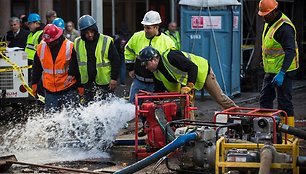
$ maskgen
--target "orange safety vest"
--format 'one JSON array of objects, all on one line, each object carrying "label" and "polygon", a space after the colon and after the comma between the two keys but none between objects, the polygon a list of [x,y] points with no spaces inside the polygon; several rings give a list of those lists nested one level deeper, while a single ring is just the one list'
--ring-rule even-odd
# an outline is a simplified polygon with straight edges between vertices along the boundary
[{"label": "orange safety vest", "polygon": [[68,88],[77,82],[74,76],[71,81],[67,81],[68,75],[69,63],[71,58],[73,46],[73,42],[72,42],[67,39],[66,38],[63,42],[61,47],[56,58],[55,63],[53,61],[52,55],[50,49],[47,45],[46,42],[43,42],[37,46],[37,54],[41,62],[41,63],[43,70],[42,76],[43,86],[46,89],[51,92],[57,92],[62,91]]}]

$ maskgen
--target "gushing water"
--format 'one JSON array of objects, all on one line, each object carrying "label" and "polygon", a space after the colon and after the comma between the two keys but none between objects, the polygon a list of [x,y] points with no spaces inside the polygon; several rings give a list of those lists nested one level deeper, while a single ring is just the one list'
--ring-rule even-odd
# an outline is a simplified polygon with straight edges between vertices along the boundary
[{"label": "gushing water", "polygon": [[111,146],[119,130],[124,127],[125,123],[134,117],[134,107],[132,104],[128,104],[124,99],[113,97],[113,98],[92,103],[89,106],[70,109],[64,109],[63,111],[51,114],[44,114],[38,113],[30,115],[26,123],[16,125],[11,129],[2,135],[2,141],[0,144],[0,155],[16,154],[18,160],[23,160],[43,163],[50,162],[79,160],[89,158],[100,158],[107,157],[105,150]]}]

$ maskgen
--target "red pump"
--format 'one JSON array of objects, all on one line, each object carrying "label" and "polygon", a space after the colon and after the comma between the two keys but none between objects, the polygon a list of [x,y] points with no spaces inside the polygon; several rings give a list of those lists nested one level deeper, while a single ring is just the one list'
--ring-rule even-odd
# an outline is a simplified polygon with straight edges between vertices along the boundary
[{"label": "red pump", "polygon": [[[157,150],[163,147],[167,144],[165,134],[160,123],[163,122],[163,126],[168,122],[172,121],[177,115],[178,107],[180,107],[182,114],[179,119],[190,119],[190,110],[196,110],[196,107],[189,107],[189,95],[177,93],[178,92],[156,93],[150,93],[143,91],[135,96],[135,104],[136,108],[135,115],[136,120],[135,127],[135,153],[138,158],[143,158],[148,156],[153,153]],[[147,136],[145,140],[146,147],[138,147],[138,123],[139,119],[137,118],[141,115],[146,118],[145,128],[145,132]],[[139,101],[143,101],[141,105],[139,105]]]},{"label": "red pump", "polygon": [[[141,107],[143,111],[144,110],[147,110],[148,112],[143,114],[144,117],[146,117],[145,133],[147,134],[146,144],[153,148],[161,148],[165,146],[166,144],[165,140],[165,136],[162,130],[155,117],[155,108],[160,107],[152,102],[148,102],[150,103],[143,103]],[[162,108],[165,114],[167,122],[172,121],[173,119],[176,115],[177,108],[177,104],[174,102],[169,102],[171,103],[166,103],[162,104]]]}]

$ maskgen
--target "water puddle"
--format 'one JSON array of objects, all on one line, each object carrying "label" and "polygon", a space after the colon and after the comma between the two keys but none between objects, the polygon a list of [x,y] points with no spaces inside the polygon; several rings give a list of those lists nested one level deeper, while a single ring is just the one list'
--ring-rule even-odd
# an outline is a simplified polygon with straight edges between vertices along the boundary
[{"label": "water puddle", "polygon": [[82,107],[71,109],[64,109],[63,111],[52,114],[33,113],[29,114],[26,122],[16,124],[8,130],[6,130],[0,139],[0,156],[14,154],[19,161],[24,161],[36,163],[52,163],[62,161],[74,161],[93,158],[106,158],[109,156],[105,151],[112,146],[116,135],[124,126],[126,122],[134,118],[135,106],[120,98],[113,97],[113,98],[92,103],[87,107]]}]

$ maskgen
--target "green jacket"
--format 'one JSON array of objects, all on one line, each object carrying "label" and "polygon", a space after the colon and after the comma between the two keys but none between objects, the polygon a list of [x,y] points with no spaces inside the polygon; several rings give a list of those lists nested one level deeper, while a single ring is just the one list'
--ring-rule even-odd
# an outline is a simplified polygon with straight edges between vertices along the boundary
[{"label": "green jacket", "polygon": [[165,30],[165,34],[168,36],[174,41],[176,49],[179,50],[180,50],[180,45],[181,47],[180,42],[180,35],[178,31],[175,31],[175,33],[171,33],[168,29],[166,32]]},{"label": "green jacket", "polygon": [[[286,23],[293,27],[295,31],[296,31],[294,26],[288,17],[283,14],[282,13],[282,17],[277,21],[269,28],[267,23],[265,24],[264,29],[262,36],[262,56],[263,60],[264,70],[267,73],[273,73],[277,74],[281,69],[285,55],[285,53],[280,43],[279,43],[274,39],[274,35],[278,28],[284,23]],[[291,71],[295,70],[299,67],[298,58],[299,57],[297,44],[297,42],[295,46],[296,48],[296,55],[287,71]]]},{"label": "green jacket", "polygon": [[147,39],[144,31],[140,31],[135,33],[134,34],[130,39],[126,45],[125,48],[124,54],[126,63],[135,63],[136,59],[138,56],[140,51],[147,46],[151,46],[160,52],[163,52],[169,48],[174,47],[175,47],[174,42],[167,36],[163,33],[160,33],[162,34],[151,39]]},{"label": "green jacket", "polygon": [[36,31],[34,34],[32,32],[28,35],[27,40],[25,51],[28,55],[28,59],[30,60],[34,60],[34,58],[36,51],[37,45],[39,44],[38,42],[40,35],[44,32],[41,30]]},{"label": "green jacket", "polygon": [[[112,38],[108,36],[101,34],[100,34],[98,42],[95,50],[96,62],[96,67],[97,73],[95,78],[95,82],[99,85],[107,85],[111,79],[111,66],[110,62],[108,58],[108,52],[111,41],[112,43]],[[85,84],[89,81],[88,75],[87,58],[87,54],[85,46],[85,42],[80,38],[82,37],[79,37],[75,39],[74,44],[75,42],[74,47],[76,51],[79,69],[81,77],[81,84]]]}]

